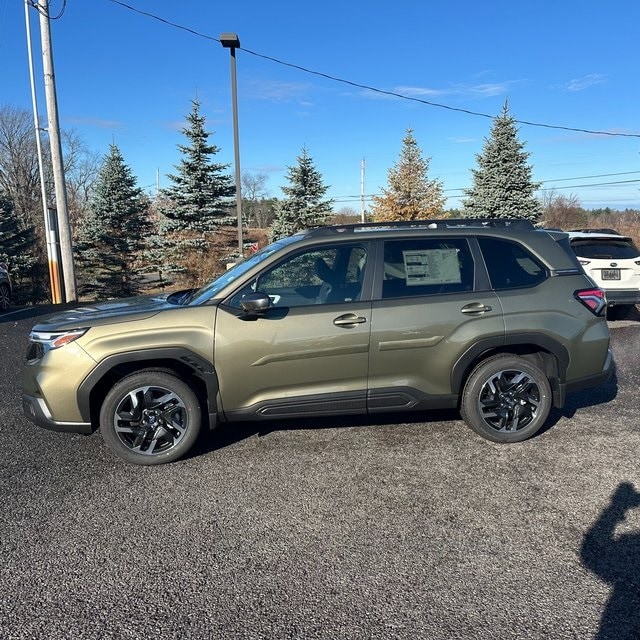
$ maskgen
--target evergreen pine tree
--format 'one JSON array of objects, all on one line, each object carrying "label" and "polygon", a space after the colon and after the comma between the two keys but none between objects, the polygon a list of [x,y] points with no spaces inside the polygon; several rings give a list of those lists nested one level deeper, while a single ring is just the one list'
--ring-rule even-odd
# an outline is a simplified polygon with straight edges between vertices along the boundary
[{"label": "evergreen pine tree", "polygon": [[322,177],[305,148],[297,158],[297,165],[288,167],[287,177],[290,186],[283,186],[282,190],[286,197],[275,204],[274,219],[271,229],[271,235],[273,240],[290,235],[306,228],[323,224],[332,210],[333,200],[322,200],[329,187],[324,185]]},{"label": "evergreen pine tree", "polygon": [[508,105],[505,103],[501,114],[494,119],[490,137],[485,140],[482,153],[477,156],[478,167],[472,170],[473,178],[473,186],[465,191],[466,198],[463,202],[462,216],[476,218],[522,218],[536,222],[542,216],[542,206],[534,194],[541,184],[532,180],[532,168],[527,162],[530,153],[524,151],[524,144],[518,138],[518,132],[515,119],[508,113]]},{"label": "evergreen pine tree", "polygon": [[33,282],[33,272],[38,266],[38,261],[35,254],[36,246],[36,235],[34,226],[26,224],[17,214],[12,201],[6,193],[0,192],[0,263],[6,263],[15,286],[14,297],[20,302],[37,301],[41,298],[40,294],[34,297],[33,292],[27,291],[29,282]]},{"label": "evergreen pine tree", "polygon": [[442,215],[446,199],[443,195],[443,188],[440,181],[429,179],[428,174],[430,158],[423,158],[421,151],[413,135],[413,130],[409,127],[405,135],[399,161],[388,171],[388,188],[382,188],[382,196],[373,196],[372,216],[378,221],[412,220],[429,218]]},{"label": "evergreen pine tree", "polygon": [[141,268],[139,259],[151,227],[148,216],[149,201],[138,186],[117,145],[112,144],[98,175],[93,196],[90,201],[88,213],[81,222],[76,247],[80,286],[81,293],[94,297],[107,298],[132,296],[139,292]]},{"label": "evergreen pine tree", "polygon": [[195,268],[194,261],[203,258],[214,239],[206,235],[216,233],[220,226],[235,224],[236,217],[230,216],[228,211],[234,204],[232,198],[235,194],[235,186],[232,176],[226,173],[230,165],[212,162],[212,157],[219,152],[219,148],[208,141],[211,134],[205,130],[205,117],[200,114],[200,104],[197,99],[192,102],[192,111],[187,117],[187,126],[181,130],[189,142],[185,145],[177,145],[183,155],[175,174],[167,175],[173,184],[162,191],[163,203],[160,209],[160,232],[162,240],[164,268],[169,271],[185,272]]}]

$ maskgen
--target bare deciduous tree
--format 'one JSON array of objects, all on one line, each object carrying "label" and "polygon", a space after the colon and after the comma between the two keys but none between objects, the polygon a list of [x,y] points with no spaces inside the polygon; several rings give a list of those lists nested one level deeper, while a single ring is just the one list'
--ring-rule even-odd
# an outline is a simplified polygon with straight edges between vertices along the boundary
[{"label": "bare deciduous tree", "polygon": [[242,216],[244,224],[249,227],[258,226],[256,219],[258,210],[261,202],[267,198],[266,183],[268,178],[267,174],[259,173],[254,174],[246,171],[241,174],[241,179],[243,199],[243,211]]},{"label": "bare deciduous tree", "polygon": [[544,193],[542,205],[543,209],[542,224],[546,227],[557,228],[565,230],[580,228],[586,226],[588,221],[588,217],[585,211],[581,206],[579,198],[573,194],[566,195],[558,194],[554,189]]},{"label": "bare deciduous tree", "polygon": [[100,154],[89,149],[81,137],[74,131],[66,131],[61,134],[64,154],[64,164],[67,189],[67,195],[70,223],[75,234],[81,221],[87,213],[90,199],[102,164],[102,158]]},{"label": "bare deciduous tree", "polygon": [[0,188],[12,201],[17,215],[29,223],[37,224],[35,213],[42,210],[39,180],[39,173],[34,130],[33,118],[28,112],[9,105],[2,105],[0,109]]},{"label": "bare deciduous tree", "polygon": [[[10,199],[14,212],[26,227],[33,227],[35,242],[32,251],[41,268],[33,271],[42,282],[32,282],[33,291],[46,291],[46,245],[44,216],[36,140],[33,117],[30,112],[11,105],[0,105],[0,191]],[[74,132],[61,132],[71,222],[73,227],[84,216],[92,186],[99,167],[99,156],[88,149],[80,137]],[[42,135],[42,146],[45,188],[48,206],[55,206],[55,200],[49,147],[46,135]]]}]

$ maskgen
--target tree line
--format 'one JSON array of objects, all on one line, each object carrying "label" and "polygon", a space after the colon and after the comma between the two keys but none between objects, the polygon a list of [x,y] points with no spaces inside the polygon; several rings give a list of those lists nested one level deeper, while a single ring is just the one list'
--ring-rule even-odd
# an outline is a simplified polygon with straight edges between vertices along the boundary
[{"label": "tree line", "polygon": [[[234,242],[236,236],[235,183],[228,164],[215,162],[220,149],[213,143],[198,101],[194,99],[183,130],[186,143],[178,145],[180,161],[168,177],[170,185],[151,198],[137,183],[118,146],[113,143],[104,157],[98,157],[73,133],[63,132],[70,221],[73,232],[75,265],[80,296],[85,299],[112,298],[135,295],[150,288],[169,285],[200,286],[224,270],[226,264],[239,258]],[[387,185],[373,199],[366,218],[373,221],[411,220],[442,217],[523,218],[544,226],[567,228],[587,227],[595,219],[607,225],[637,230],[640,212],[630,211],[621,214],[606,210],[586,212],[574,196],[560,196],[552,192],[540,199],[535,196],[541,184],[534,181],[524,143],[519,139],[517,125],[506,104],[494,120],[472,173],[472,181],[459,209],[447,209],[442,182],[430,177],[430,158],[424,157],[410,128],[404,136],[398,161],[388,170]],[[49,299],[46,245],[35,137],[30,113],[6,105],[0,108],[0,261],[9,263],[19,302],[34,303]],[[350,218],[334,211],[334,201],[326,197],[328,188],[307,149],[303,147],[294,164],[288,167],[282,198],[270,197],[265,189],[267,175],[246,173],[241,176],[243,195],[242,219],[251,248],[306,228]],[[49,203],[54,201],[51,162],[44,154],[44,181]],[[615,214],[617,225],[607,219]]]}]

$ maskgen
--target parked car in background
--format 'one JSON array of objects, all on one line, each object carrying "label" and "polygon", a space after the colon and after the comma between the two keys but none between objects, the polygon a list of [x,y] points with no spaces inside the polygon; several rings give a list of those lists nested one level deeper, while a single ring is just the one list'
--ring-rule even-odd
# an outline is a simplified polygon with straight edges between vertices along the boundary
[{"label": "parked car in background", "polygon": [[6,264],[0,264],[0,311],[5,311],[10,308],[12,292],[12,285],[7,266]]},{"label": "parked car in background", "polygon": [[177,292],[167,296],[114,300],[61,313],[33,327],[23,377],[24,414],[40,427],[89,434],[99,427],[106,444],[123,459],[137,464],[156,464],[180,458],[193,444],[202,426],[213,428],[216,423],[399,412],[439,408],[458,408],[469,427],[488,440],[505,443],[523,441],[543,428],[552,407],[563,407],[568,392],[605,383],[613,368],[603,293],[584,273],[570,247],[567,233],[536,230],[524,220],[440,220],[339,225],[308,230],[266,246],[200,290]]},{"label": "parked car in background", "polygon": [[571,246],[584,270],[605,293],[611,316],[626,316],[635,304],[640,304],[640,252],[630,237],[621,235],[612,229],[578,229],[569,232]]}]

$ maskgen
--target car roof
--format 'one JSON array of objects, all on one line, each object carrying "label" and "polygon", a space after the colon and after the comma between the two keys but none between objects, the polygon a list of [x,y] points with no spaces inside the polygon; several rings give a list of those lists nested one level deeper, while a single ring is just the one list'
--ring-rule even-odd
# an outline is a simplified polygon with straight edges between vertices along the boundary
[{"label": "car roof", "polygon": [[346,233],[366,233],[400,231],[450,230],[460,231],[466,229],[504,229],[535,230],[534,226],[529,220],[500,218],[496,219],[476,218],[440,219],[410,220],[341,224],[327,226],[323,225],[313,227],[301,232],[306,237],[312,237]]},{"label": "car roof", "polygon": [[577,239],[582,239],[598,241],[619,241],[628,242],[632,241],[631,237],[618,234],[597,232],[577,231],[569,231],[568,233],[570,240]]},{"label": "car roof", "polygon": [[581,228],[571,229],[567,231],[574,232],[579,232],[595,234],[602,234],[621,235],[617,230],[610,228],[595,228],[592,227],[588,228]]}]

